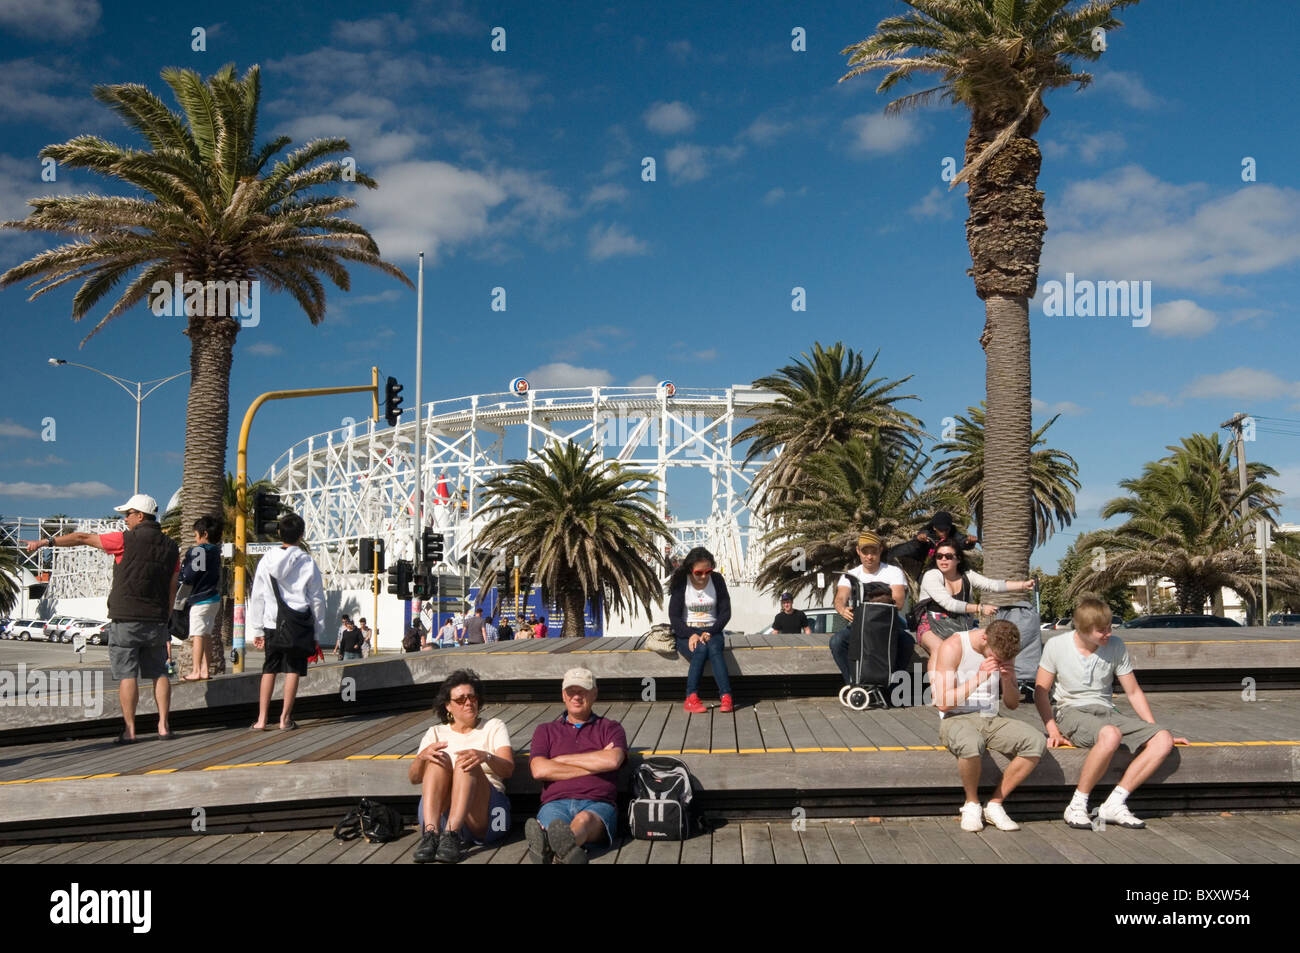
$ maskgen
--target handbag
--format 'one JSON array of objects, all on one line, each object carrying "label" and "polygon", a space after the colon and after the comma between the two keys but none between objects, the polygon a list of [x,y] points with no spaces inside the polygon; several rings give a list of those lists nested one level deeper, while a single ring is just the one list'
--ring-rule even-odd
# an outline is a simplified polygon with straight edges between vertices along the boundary
[{"label": "handbag", "polygon": [[660,623],[654,626],[644,637],[642,647],[668,657],[675,657],[677,653],[676,642],[670,625]]},{"label": "handbag", "polygon": [[168,618],[167,625],[170,637],[183,641],[189,639],[189,598],[192,591],[192,584],[186,583],[179,586]]},{"label": "handbag", "polygon": [[297,610],[291,608],[285,603],[276,579],[272,576],[270,581],[277,603],[277,615],[276,626],[267,646],[273,650],[299,652],[305,655],[313,653],[316,644],[313,617],[309,608]]}]

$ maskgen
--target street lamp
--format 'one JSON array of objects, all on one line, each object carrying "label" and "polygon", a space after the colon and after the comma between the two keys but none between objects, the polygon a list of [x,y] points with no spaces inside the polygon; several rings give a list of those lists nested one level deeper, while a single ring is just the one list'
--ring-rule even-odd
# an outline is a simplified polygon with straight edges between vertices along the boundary
[{"label": "street lamp", "polygon": [[[127,380],[86,365],[55,358],[49,358],[48,363],[53,366],[61,366],[65,365],[84,368],[98,374],[116,383],[136,401],[136,421],[133,495],[139,494],[140,434],[141,419],[140,408],[142,401],[160,387],[169,382],[191,372],[187,370],[161,380],[137,381]],[[142,389],[147,385],[151,385],[147,391]],[[134,390],[127,385],[134,385]]]}]

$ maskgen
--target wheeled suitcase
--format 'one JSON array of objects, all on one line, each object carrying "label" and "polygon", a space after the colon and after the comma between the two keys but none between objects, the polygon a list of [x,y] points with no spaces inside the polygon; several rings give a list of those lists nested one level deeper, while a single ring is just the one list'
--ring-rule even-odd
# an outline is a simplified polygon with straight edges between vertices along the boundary
[{"label": "wheeled suitcase", "polygon": [[842,689],[839,696],[841,703],[855,710],[863,710],[869,707],[887,707],[886,690],[891,682],[892,660],[899,622],[895,606],[891,603],[862,603],[860,597],[860,584],[854,579],[852,596],[854,619],[848,628],[848,659],[853,678],[852,683]]}]

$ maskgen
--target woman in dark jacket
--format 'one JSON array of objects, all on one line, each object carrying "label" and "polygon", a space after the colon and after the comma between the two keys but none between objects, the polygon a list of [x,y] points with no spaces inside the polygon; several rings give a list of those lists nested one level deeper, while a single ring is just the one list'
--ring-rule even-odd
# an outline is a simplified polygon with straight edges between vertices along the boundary
[{"label": "woman in dark jacket", "polygon": [[669,579],[669,620],[675,637],[677,649],[690,663],[687,681],[687,697],[683,706],[687,712],[702,713],[708,710],[698,697],[698,686],[706,660],[710,662],[714,678],[721,694],[721,712],[732,712],[734,707],[724,655],[725,641],[723,631],[731,615],[731,604],[726,584],[721,575],[714,570],[715,562],[711,554],[701,546],[690,551]]}]

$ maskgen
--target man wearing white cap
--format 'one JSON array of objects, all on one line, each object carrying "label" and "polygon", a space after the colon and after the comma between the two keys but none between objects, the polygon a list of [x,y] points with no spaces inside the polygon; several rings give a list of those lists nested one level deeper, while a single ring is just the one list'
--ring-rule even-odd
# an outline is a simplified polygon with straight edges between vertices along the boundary
[{"label": "man wearing white cap", "polygon": [[566,672],[563,681],[564,715],[536,727],[530,747],[530,766],[533,777],[543,782],[540,809],[536,819],[529,818],[524,829],[533,863],[583,864],[587,862],[586,844],[604,840],[612,844],[616,828],[617,775],[628,753],[625,731],[617,721],[593,714],[592,707],[597,697],[596,679],[588,669],[575,667]]},{"label": "man wearing white cap", "polygon": [[168,618],[177,590],[180,565],[178,545],[163,534],[157,520],[157,501],[146,494],[136,494],[115,510],[124,514],[127,531],[98,534],[76,532],[28,543],[29,553],[44,546],[92,546],[115,557],[113,581],[107,605],[111,623],[108,640],[111,675],[119,681],[119,698],[125,726],[115,743],[128,745],[136,740],[135,722],[139,678],[153,679],[158,716],[158,738],[168,740],[174,736],[169,727],[170,683],[167,676]]}]

